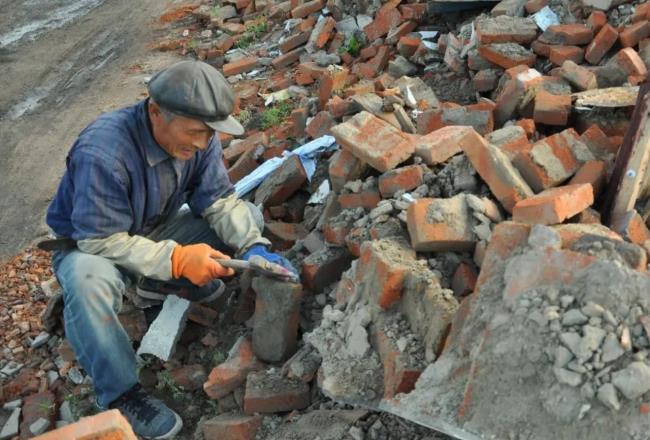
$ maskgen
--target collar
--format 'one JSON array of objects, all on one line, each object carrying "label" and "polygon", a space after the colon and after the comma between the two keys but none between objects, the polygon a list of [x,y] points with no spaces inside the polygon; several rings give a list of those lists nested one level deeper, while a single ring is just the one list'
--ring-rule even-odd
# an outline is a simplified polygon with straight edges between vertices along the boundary
[{"label": "collar", "polygon": [[142,137],[145,155],[147,162],[150,167],[153,167],[168,159],[173,158],[155,141],[148,113],[148,107],[149,97],[139,103],[138,113],[139,125],[144,128],[142,131]]}]

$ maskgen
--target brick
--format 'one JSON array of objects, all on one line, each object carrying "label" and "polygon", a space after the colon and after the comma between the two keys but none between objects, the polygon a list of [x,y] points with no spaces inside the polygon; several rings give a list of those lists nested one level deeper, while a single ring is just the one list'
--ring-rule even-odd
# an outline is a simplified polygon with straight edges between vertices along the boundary
[{"label": "brick", "polygon": [[406,58],[409,58],[414,55],[421,43],[421,39],[417,37],[409,36],[404,36],[399,39],[397,45],[397,49],[398,53]]},{"label": "brick", "polygon": [[259,145],[268,146],[269,142],[268,136],[263,132],[259,132],[249,136],[243,140],[231,143],[229,147],[223,150],[224,159],[229,162],[234,162],[244,153],[254,149]]},{"label": "brick", "polygon": [[525,130],[519,126],[515,125],[502,128],[491,133],[486,136],[486,140],[491,144],[498,147],[510,160],[514,159],[521,152],[529,150],[532,146],[529,141]]},{"label": "brick", "polygon": [[523,44],[528,44],[537,38],[537,26],[532,19],[516,17],[500,16],[499,17],[478,19],[475,24],[478,38],[481,44],[504,43],[511,42]]},{"label": "brick", "polygon": [[374,20],[362,29],[370,42],[374,41],[388,34],[393,29],[400,25],[402,18],[398,10],[394,7],[386,7],[388,4],[379,9],[379,10],[376,14]]},{"label": "brick", "polygon": [[368,61],[367,65],[372,69],[374,69],[374,73],[373,77],[385,69],[388,63],[390,56],[390,47],[382,45],[377,49],[377,54]]},{"label": "brick", "polygon": [[249,372],[262,370],[265,366],[256,357],[253,352],[253,347],[250,339],[242,335],[235,343],[230,350],[227,360],[213,368],[203,386],[205,392],[211,399],[221,399],[243,385]]},{"label": "brick", "polygon": [[478,92],[487,92],[496,89],[501,75],[501,71],[494,69],[488,69],[477,72],[473,79],[473,83],[474,89]]},{"label": "brick", "polygon": [[340,118],[353,112],[354,108],[353,102],[349,98],[343,99],[337,95],[335,95],[329,99],[325,106],[325,110],[329,112],[334,118]]},{"label": "brick", "polygon": [[517,120],[516,125],[524,129],[528,138],[532,138],[535,134],[536,132],[536,128],[535,123],[533,119],[522,119],[518,121]]},{"label": "brick", "polygon": [[244,412],[247,414],[262,413],[260,414],[270,413],[287,412],[306,408],[310,403],[310,390],[307,384],[298,379],[291,379],[283,376],[277,372],[270,372],[265,372],[251,373],[248,378],[246,385],[246,390],[244,396]]},{"label": "brick", "polygon": [[541,42],[537,40],[532,43],[531,44],[531,48],[533,52],[539,56],[541,56],[547,58],[550,56],[550,52],[553,45],[546,44]]},{"label": "brick", "polygon": [[432,199],[426,198],[417,200],[409,205],[407,212],[407,227],[411,240],[412,247],[419,252],[467,252],[472,251],[477,240],[472,230],[472,216],[464,195],[458,195],[449,199]]},{"label": "brick", "polygon": [[324,225],[323,231],[324,237],[326,242],[338,246],[342,246],[346,245],[346,238],[351,231],[352,228],[350,223],[342,221],[338,222],[329,222]]},{"label": "brick", "polygon": [[579,65],[572,61],[564,61],[560,70],[560,76],[572,85],[576,90],[581,91],[589,90],[598,88],[597,76],[591,71]]},{"label": "brick", "polygon": [[514,17],[520,17],[524,15],[524,11],[526,0],[502,0],[491,10],[491,15],[495,17],[504,15]]},{"label": "brick", "polygon": [[494,119],[493,110],[481,105],[476,104],[460,107],[444,107],[440,109],[429,110],[425,111],[418,116],[417,125],[417,132],[420,134],[429,134],[447,126],[470,126],[483,135],[492,131],[494,127]]},{"label": "brick", "polygon": [[506,69],[520,65],[532,66],[536,60],[536,55],[522,46],[516,43],[499,43],[479,46],[478,50],[479,54],[487,60]]},{"label": "brick", "polygon": [[610,60],[610,63],[614,63],[629,75],[638,76],[643,76],[647,75],[647,69],[643,61],[635,50],[629,47],[621,50]]},{"label": "brick", "polygon": [[309,110],[306,108],[296,108],[291,113],[291,119],[294,125],[294,136],[299,137],[304,137],[305,135],[306,124],[309,113]]},{"label": "brick", "polygon": [[525,3],[524,7],[527,13],[529,14],[533,14],[544,8],[548,3],[548,0],[529,0]]},{"label": "brick", "polygon": [[514,77],[506,82],[497,95],[496,100],[496,107],[494,111],[495,122],[498,126],[503,124],[513,117],[519,106],[521,101],[527,93],[533,84],[536,84],[542,75],[534,69],[527,69],[522,72],[514,73]]},{"label": "brick", "polygon": [[302,4],[293,9],[291,13],[292,18],[304,18],[314,13],[319,11],[325,7],[325,3],[320,0],[313,0]]},{"label": "brick", "polygon": [[365,111],[363,111],[343,123],[332,127],[331,132],[341,146],[374,168],[382,172],[388,171],[407,159],[413,154],[415,148],[412,138],[386,122]]},{"label": "brick", "polygon": [[593,37],[593,32],[591,28],[585,25],[579,24],[562,24],[549,26],[545,32],[539,37],[539,41],[546,44],[559,45],[575,45],[577,46],[589,44]]},{"label": "brick", "polygon": [[309,121],[305,131],[313,140],[320,137],[331,133],[331,129],[335,122],[330,112],[326,111],[320,111]]},{"label": "brick", "polygon": [[306,173],[298,156],[294,155],[288,158],[274,171],[266,178],[258,188],[255,195],[255,205],[273,206],[280,204],[285,201],[298,190],[307,179]]},{"label": "brick", "polygon": [[632,243],[642,245],[650,239],[650,231],[637,211],[633,210],[618,218],[613,218],[611,228],[616,232]]},{"label": "brick", "polygon": [[617,40],[619,35],[616,29],[609,24],[605,24],[593,40],[587,47],[585,51],[585,60],[594,65],[598,64],[612,47],[613,47]]},{"label": "brick", "polygon": [[138,440],[126,418],[120,414],[119,410],[113,409],[91,416],[82,418],[77,422],[35,437],[34,440],[97,440]]},{"label": "brick", "polygon": [[204,440],[254,440],[256,433],[263,422],[263,417],[258,415],[254,416],[250,416],[234,414],[221,414],[203,422],[202,427]]},{"label": "brick", "polygon": [[352,256],[346,248],[324,247],[313,253],[303,260],[302,265],[302,281],[305,287],[318,292],[340,279],[342,273],[349,268],[352,261]]},{"label": "brick", "polygon": [[634,14],[632,18],[632,22],[636,22],[646,20],[650,20],[650,4],[646,3],[642,3],[636,6]]},{"label": "brick", "polygon": [[571,112],[571,95],[554,95],[543,90],[540,90],[535,97],[534,118],[535,122],[549,125],[566,126]]},{"label": "brick", "polygon": [[307,45],[307,51],[311,53],[323,48],[332,36],[336,23],[336,22],[333,18],[328,16],[329,17],[322,18],[318,20],[311,33],[309,41]]},{"label": "brick", "polygon": [[447,37],[447,44],[446,49],[444,53],[444,60],[448,67],[456,73],[460,75],[464,74],[466,69],[465,66],[465,62],[461,56],[461,52],[463,47],[462,41],[454,36],[451,32]]},{"label": "brick", "polygon": [[275,58],[274,58],[271,64],[276,70],[280,70],[285,68],[298,61],[300,57],[300,55],[304,52],[305,48],[304,47],[300,47]]},{"label": "brick", "polygon": [[456,296],[464,296],[474,292],[477,280],[477,273],[472,265],[465,263],[458,264],[458,266],[452,278],[451,287]]},{"label": "brick", "polygon": [[601,159],[607,159],[618,152],[619,146],[612,142],[612,139],[600,129],[599,125],[593,124],[580,136],[581,141],[585,143],[595,157]]},{"label": "brick", "polygon": [[223,72],[224,76],[230,76],[251,71],[258,67],[258,57],[244,57],[242,58],[227,64],[223,65]]},{"label": "brick", "polygon": [[443,163],[453,156],[462,152],[460,146],[460,140],[467,136],[473,136],[475,132],[473,128],[464,126],[447,126],[436,130],[426,135],[419,138],[415,143],[415,154],[420,157],[429,165],[434,165]]},{"label": "brick", "polygon": [[546,190],[528,199],[518,202],[513,209],[513,221],[532,224],[541,224],[550,225],[560,223],[569,218],[579,213],[593,204],[594,200],[593,190],[591,184],[580,184],[559,187]]},{"label": "brick", "polygon": [[533,195],[532,190],[513,166],[507,156],[496,147],[488,144],[478,133],[474,132],[461,141],[461,148],[481,177],[487,184],[491,191],[509,213],[517,202]]},{"label": "brick", "polygon": [[420,165],[412,165],[388,171],[380,176],[378,180],[380,194],[385,198],[389,198],[394,196],[397,191],[409,191],[415,189],[423,183],[423,178],[424,174],[423,169]]},{"label": "brick", "polygon": [[393,45],[402,37],[407,35],[416,29],[417,23],[412,20],[408,20],[389,32],[385,40],[387,44]]},{"label": "brick", "polygon": [[[268,277],[254,277],[252,286],[256,294],[255,311],[252,337],[253,351],[258,359],[267,362],[278,362],[286,360],[296,352],[297,339],[300,316],[300,306],[302,298],[302,288],[300,284],[275,280]],[[248,378],[250,382],[250,373]]]},{"label": "brick", "polygon": [[349,71],[346,67],[330,66],[319,79],[319,109],[323,111],[325,105],[332,96],[333,92],[340,92],[345,86],[349,75]]},{"label": "brick", "polygon": [[426,14],[426,4],[422,3],[412,3],[408,4],[401,4],[398,8],[404,20],[412,20],[419,21],[425,18]]},{"label": "brick", "polygon": [[47,425],[46,431],[52,427],[56,418],[56,404],[54,394],[50,391],[44,391],[29,396],[25,398],[22,407],[20,429],[20,439],[33,437],[30,431],[30,425],[42,418],[46,421]]},{"label": "brick", "polygon": [[359,58],[364,61],[368,60],[376,55],[379,46],[373,45],[362,48],[359,53]]},{"label": "brick", "polygon": [[383,388],[384,392],[383,397],[388,400],[401,393],[410,393],[414,388],[417,380],[420,376],[422,372],[421,366],[415,365],[413,359],[410,355],[399,350],[396,341],[397,335],[389,336],[385,330],[374,324],[371,333],[372,344],[378,352],[383,366]]},{"label": "brick", "polygon": [[303,225],[299,223],[273,222],[267,222],[265,226],[263,235],[271,241],[273,250],[287,250],[293,246],[295,242],[303,238],[307,235],[307,232]]},{"label": "brick", "polygon": [[205,369],[201,364],[192,364],[190,365],[184,365],[178,368],[176,368],[170,371],[170,375],[174,383],[186,390],[191,391],[197,390],[201,388],[206,380],[207,376]]},{"label": "brick", "polygon": [[557,66],[562,66],[564,62],[568,60],[572,61],[577,64],[583,63],[584,55],[584,51],[582,48],[575,46],[551,46],[549,53],[549,58],[552,63]]},{"label": "brick", "polygon": [[594,10],[589,16],[587,21],[587,25],[593,30],[594,34],[596,34],[608,23],[608,19],[606,14],[602,11]]},{"label": "brick", "polygon": [[255,153],[254,151],[250,151],[240,157],[232,166],[228,168],[228,176],[231,183],[236,183],[244,177],[250,174],[257,168],[258,164]]},{"label": "brick", "polygon": [[537,192],[556,186],[567,180],[578,170],[580,163],[573,150],[578,148],[582,155],[582,148],[587,149],[586,145],[579,141],[577,134],[572,128],[548,137],[535,143],[529,152],[517,156],[513,162],[528,184]]},{"label": "brick", "polygon": [[638,45],[640,41],[650,36],[650,22],[646,21],[639,21],[635,23],[628,26],[621,32],[619,36],[619,40],[621,44],[624,48],[629,47],[633,47]]},{"label": "brick", "polygon": [[595,199],[599,196],[606,183],[607,175],[607,163],[603,161],[592,160],[584,163],[569,182],[568,184],[571,185],[587,183],[591,185]]},{"label": "brick", "polygon": [[357,291],[364,297],[377,304],[383,309],[387,309],[398,302],[402,295],[406,278],[415,263],[415,252],[405,241],[394,238],[388,238],[379,240],[366,241],[361,246],[360,256],[357,265],[355,281],[358,287]]},{"label": "brick", "polygon": [[329,165],[329,176],[333,191],[340,193],[346,182],[358,179],[364,175],[368,167],[365,163],[354,156],[353,154],[346,150],[339,150],[331,157]]},{"label": "brick", "polygon": [[294,49],[307,43],[311,34],[310,32],[302,32],[287,38],[278,45],[282,53],[286,53]]},{"label": "brick", "polygon": [[381,196],[378,190],[368,189],[358,193],[352,193],[342,194],[338,197],[338,201],[342,209],[352,209],[361,207],[367,210],[370,210],[376,207],[381,200]]}]

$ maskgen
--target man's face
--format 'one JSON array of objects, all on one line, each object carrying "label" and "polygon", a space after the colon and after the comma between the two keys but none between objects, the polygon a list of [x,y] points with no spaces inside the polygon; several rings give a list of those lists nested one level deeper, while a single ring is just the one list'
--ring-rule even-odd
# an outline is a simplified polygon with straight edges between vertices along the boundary
[{"label": "man's face", "polygon": [[180,160],[188,160],[192,158],[197,151],[206,149],[210,140],[214,134],[214,130],[210,128],[201,121],[181,116],[176,116],[170,120],[167,120],[161,111],[159,106],[154,103],[150,103],[149,108],[149,114],[155,140],[165,151],[173,157]]}]

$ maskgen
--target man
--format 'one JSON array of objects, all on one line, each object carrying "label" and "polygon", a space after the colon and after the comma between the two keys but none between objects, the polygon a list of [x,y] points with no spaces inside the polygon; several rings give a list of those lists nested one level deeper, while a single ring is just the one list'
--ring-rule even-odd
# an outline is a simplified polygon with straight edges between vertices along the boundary
[{"label": "man", "polygon": [[[205,63],[184,60],[153,76],[148,86],[150,98],[130,107],[103,115],[83,130],[67,157],[67,169],[48,211],[47,223],[58,237],[71,239],[77,248],[57,251],[53,258],[53,268],[64,291],[64,317],[66,334],[80,363],[93,379],[99,407],[119,409],[130,422],[135,432],[146,438],[165,439],[174,436],[183,427],[180,417],[162,402],[146,394],[138,384],[135,353],[117,317],[126,285],[135,279],[138,293],[149,298],[164,298],[164,294],[175,294],[193,301],[210,301],[225,289],[220,278],[234,275],[233,270],[220,265],[214,258],[229,258],[226,253],[245,259],[253,255],[260,255],[295,272],[287,260],[268,251],[269,241],[262,237],[250,206],[235,195],[222,160],[222,149],[217,132],[243,135],[243,127],[230,115],[234,106],[233,93],[221,73]],[[191,210],[178,210],[186,202]]]}]

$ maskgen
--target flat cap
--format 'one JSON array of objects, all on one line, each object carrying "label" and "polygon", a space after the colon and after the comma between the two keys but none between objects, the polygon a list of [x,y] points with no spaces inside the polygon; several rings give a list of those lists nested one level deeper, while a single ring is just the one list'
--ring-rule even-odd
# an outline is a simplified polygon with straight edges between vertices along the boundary
[{"label": "flat cap", "polygon": [[234,108],[234,94],[229,84],[217,69],[201,61],[183,61],[174,64],[153,76],[149,82],[148,89],[150,97],[163,108],[173,113],[190,118],[200,120],[213,129],[217,131],[235,135],[240,135],[244,133],[244,129],[238,121],[230,115]]}]

